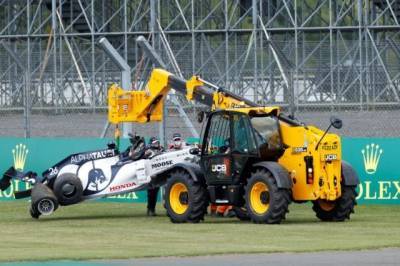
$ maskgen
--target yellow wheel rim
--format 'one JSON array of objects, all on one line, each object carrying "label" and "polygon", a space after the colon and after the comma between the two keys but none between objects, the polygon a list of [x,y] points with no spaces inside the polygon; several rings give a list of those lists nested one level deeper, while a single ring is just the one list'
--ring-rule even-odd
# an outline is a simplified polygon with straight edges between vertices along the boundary
[{"label": "yellow wheel rim", "polygon": [[326,211],[330,212],[329,211],[333,210],[335,206],[335,202],[323,200],[319,199],[318,202],[319,205],[322,210]]},{"label": "yellow wheel rim", "polygon": [[256,182],[252,187],[250,193],[250,203],[252,208],[254,212],[261,215],[267,212],[269,208],[269,192],[267,184],[263,182]]},{"label": "yellow wheel rim", "polygon": [[188,190],[186,186],[182,183],[175,183],[171,188],[169,197],[170,205],[173,211],[177,214],[181,214],[185,213],[188,208],[188,204],[182,201],[184,200],[182,200],[186,195],[186,200],[187,198],[187,194]]}]

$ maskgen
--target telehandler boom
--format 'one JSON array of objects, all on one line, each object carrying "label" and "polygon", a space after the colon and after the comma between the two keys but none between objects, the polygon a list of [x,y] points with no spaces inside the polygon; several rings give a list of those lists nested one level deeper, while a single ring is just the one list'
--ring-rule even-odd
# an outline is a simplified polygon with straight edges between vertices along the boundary
[{"label": "telehandler boom", "polygon": [[[200,164],[189,163],[174,165],[167,174],[165,193],[165,207],[172,222],[198,222],[203,219],[209,203],[233,205],[240,219],[250,219],[256,223],[281,223],[288,211],[288,206],[292,201],[297,202],[313,201],[313,209],[318,218],[325,221],[342,221],[349,218],[356,203],[356,187],[359,181],[356,173],[350,165],[342,160],[340,138],[335,134],[328,133],[313,126],[307,126],[282,114],[279,107],[261,106],[242,97],[220,88],[195,76],[188,80],[184,80],[162,69],[154,68],[144,91],[125,91],[113,84],[108,92],[109,110],[109,121],[115,124],[123,122],[134,122],[145,123],[153,121],[161,121],[163,116],[163,105],[169,91],[173,89],[182,94],[190,101],[194,100],[210,107],[211,111],[199,118],[207,117],[204,135],[201,141]],[[331,121],[331,126],[339,129],[342,125],[341,120],[333,117]]]}]

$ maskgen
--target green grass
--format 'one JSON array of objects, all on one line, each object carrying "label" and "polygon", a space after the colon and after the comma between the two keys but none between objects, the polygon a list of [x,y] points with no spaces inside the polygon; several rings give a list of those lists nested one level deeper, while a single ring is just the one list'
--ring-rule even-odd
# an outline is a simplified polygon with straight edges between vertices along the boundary
[{"label": "green grass", "polygon": [[161,216],[149,218],[145,216],[145,206],[141,204],[115,203],[103,203],[95,202],[76,205],[59,209],[54,215],[36,221],[31,219],[27,211],[28,202],[0,202],[0,261],[74,259],[109,259],[158,256],[183,256],[230,253],[294,252],[309,251],[373,249],[387,247],[400,247],[400,206],[358,206],[351,220],[343,223],[324,223],[317,220],[309,204],[292,204],[286,220],[282,225],[261,225],[238,221],[234,218],[216,218],[206,217],[205,222],[198,224],[172,224],[164,214],[164,210],[159,207],[158,212]]}]

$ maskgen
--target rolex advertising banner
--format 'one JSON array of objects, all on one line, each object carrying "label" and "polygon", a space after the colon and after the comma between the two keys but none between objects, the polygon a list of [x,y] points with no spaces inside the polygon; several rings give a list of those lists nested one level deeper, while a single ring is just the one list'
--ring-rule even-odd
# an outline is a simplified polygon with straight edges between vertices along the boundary
[{"label": "rolex advertising banner", "polygon": [[[343,159],[347,161],[354,167],[360,178],[361,183],[358,188],[358,202],[361,204],[400,204],[400,174],[397,166],[397,152],[400,148],[400,139],[380,138],[342,138],[342,145]],[[4,173],[11,165],[22,171],[36,171],[39,175],[44,171],[71,154],[102,149],[106,147],[110,139],[101,139],[89,138],[85,139],[47,138],[33,138],[29,139],[17,138],[0,138],[0,173]],[[142,202],[146,201],[146,192],[137,192],[124,195],[115,196],[105,200],[135,202]],[[14,199],[13,192],[26,190],[26,184],[22,182],[14,181],[12,186],[7,190],[0,193],[0,200],[10,200]],[[121,145],[121,150],[124,150],[130,143],[126,140],[122,140]]]},{"label": "rolex advertising banner", "polygon": [[342,138],[342,143],[343,147],[342,151],[344,160],[348,161],[356,170],[360,178],[361,183],[358,188],[358,202],[361,204],[400,204],[400,175],[397,158],[398,148],[400,148],[400,139],[390,138]]},{"label": "rolex advertising banner", "polygon": [[[10,166],[14,166],[17,170],[24,171],[31,171],[36,172],[39,176],[46,170],[66,157],[72,154],[103,149],[107,148],[107,143],[111,141],[110,139],[82,138],[77,139],[67,138],[32,138],[28,139],[18,138],[0,138],[0,170],[1,176]],[[147,202],[146,192],[140,191],[140,192],[124,194],[110,197],[104,200],[117,201],[140,202]],[[14,192],[19,191],[23,191],[27,189],[28,184],[20,181],[13,181],[11,186],[5,191],[0,191],[0,200],[14,200]],[[129,144],[129,140],[121,140],[121,150],[124,150]]]}]

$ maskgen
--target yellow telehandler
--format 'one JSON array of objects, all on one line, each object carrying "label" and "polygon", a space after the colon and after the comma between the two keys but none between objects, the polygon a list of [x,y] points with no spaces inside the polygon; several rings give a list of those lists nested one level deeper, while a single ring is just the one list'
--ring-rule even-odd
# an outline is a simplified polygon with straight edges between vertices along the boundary
[{"label": "yellow telehandler", "polygon": [[323,221],[343,221],[349,218],[356,203],[356,188],[359,183],[358,176],[352,167],[342,160],[340,138],[335,134],[327,133],[330,127],[341,128],[342,124],[340,119],[332,117],[330,126],[325,132],[313,126],[305,125],[281,113],[279,107],[261,106],[194,76],[188,80],[182,79],[162,69],[154,68],[144,91],[125,91],[113,84],[108,91],[109,111],[109,122],[116,124],[123,122],[134,122],[145,123],[153,121],[161,121],[163,116],[163,105],[169,91],[173,89],[185,95],[189,101],[195,100],[210,107],[210,112],[199,114],[199,120],[206,122],[204,134],[201,141],[201,147],[198,151],[199,163],[188,163],[172,165],[160,183],[165,185],[165,207],[172,222],[198,222],[204,219],[209,203],[225,205],[233,205],[238,217],[242,219],[250,219],[256,223],[280,223],[285,217],[290,203],[312,201],[316,216]]}]

